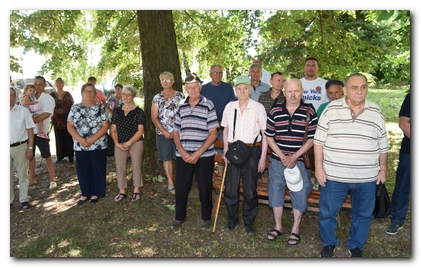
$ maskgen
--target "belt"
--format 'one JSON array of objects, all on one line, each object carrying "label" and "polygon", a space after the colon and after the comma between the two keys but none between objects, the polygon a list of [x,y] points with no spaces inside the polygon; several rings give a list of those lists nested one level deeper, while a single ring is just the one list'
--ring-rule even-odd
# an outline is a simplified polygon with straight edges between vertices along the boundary
[{"label": "belt", "polygon": [[15,147],[22,144],[27,143],[28,140],[24,140],[26,141],[17,142],[9,145],[11,146],[9,147]]},{"label": "belt", "polygon": [[[259,147],[261,147],[261,142],[257,142],[254,146]],[[245,143],[247,146],[252,147],[253,145],[253,143]],[[230,146],[232,143],[229,143]]]}]

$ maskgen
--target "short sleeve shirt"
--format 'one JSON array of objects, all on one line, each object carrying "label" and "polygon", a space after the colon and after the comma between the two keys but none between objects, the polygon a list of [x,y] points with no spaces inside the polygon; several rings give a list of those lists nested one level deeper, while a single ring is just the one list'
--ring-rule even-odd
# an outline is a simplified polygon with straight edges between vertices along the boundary
[{"label": "short sleeve shirt", "polygon": [[[113,110],[112,121],[111,123],[116,125],[118,140],[119,143],[123,143],[128,141],[135,135],[138,130],[138,126],[141,125],[145,126],[145,113],[141,108],[137,107],[131,111],[126,115],[124,113],[122,107],[118,107]],[[138,140],[143,140],[143,136]]]}]

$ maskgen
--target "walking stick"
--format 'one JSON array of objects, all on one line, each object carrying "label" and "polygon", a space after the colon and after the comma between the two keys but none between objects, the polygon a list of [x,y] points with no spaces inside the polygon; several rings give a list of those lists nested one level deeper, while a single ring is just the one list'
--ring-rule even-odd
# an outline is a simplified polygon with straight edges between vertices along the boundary
[{"label": "walking stick", "polygon": [[217,206],[214,222],[212,233],[213,234],[215,234],[216,226],[218,218],[219,210],[222,197],[222,194],[224,189],[224,185],[228,163],[225,163],[224,171],[222,180],[221,185],[218,201]]}]

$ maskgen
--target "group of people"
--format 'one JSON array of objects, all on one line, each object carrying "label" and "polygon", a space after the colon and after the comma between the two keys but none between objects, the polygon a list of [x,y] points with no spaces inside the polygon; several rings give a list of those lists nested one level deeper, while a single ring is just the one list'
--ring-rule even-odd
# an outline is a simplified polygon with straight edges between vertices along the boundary
[{"label": "group of people", "polygon": [[[272,151],[267,173],[269,206],[273,209],[275,225],[267,234],[266,239],[272,242],[285,232],[282,223],[285,188],[290,188],[294,220],[288,239],[288,245],[293,246],[300,243],[300,224],[303,214],[307,209],[307,198],[313,187],[311,180],[312,171],[303,163],[303,155],[314,146],[315,162],[315,176],[320,186],[319,221],[322,244],[321,257],[332,257],[339,240],[336,236],[336,217],[345,198],[350,192],[352,203],[351,227],[347,245],[352,257],[360,257],[368,236],[374,207],[376,184],[386,182],[388,141],[384,118],[379,106],[367,99],[368,80],[361,72],[348,75],[344,83],[339,80],[326,80],[318,77],[319,66],[316,58],[307,58],[304,69],[305,77],[285,79],[283,72],[273,72],[268,84],[263,82],[261,61],[253,62],[247,75],[239,75],[234,82],[234,87],[222,81],[223,67],[215,64],[210,69],[211,82],[204,85],[197,74],[191,72],[184,80],[186,95],[173,89],[174,75],[167,71],[159,75],[162,91],[154,96],[151,105],[151,119],[155,126],[158,157],[163,164],[168,183],[168,191],[175,194],[176,212],[170,226],[178,229],[187,218],[187,203],[194,176],[197,183],[201,207],[200,229],[209,228],[212,211],[212,176],[214,172],[214,140],[223,140],[224,148],[220,153],[225,163],[219,163],[218,176],[226,176],[224,198],[228,214],[225,230],[233,230],[239,222],[239,186],[242,179],[243,191],[242,218],[247,235],[255,235],[254,224],[258,208],[257,182],[259,174],[265,171],[268,145]],[[66,157],[73,163],[73,149],[77,160],[76,168],[81,192],[77,205],[81,206],[88,200],[92,203],[105,196],[106,174],[106,134],[108,130],[115,145],[115,157],[119,192],[113,200],[119,202],[127,196],[126,164],[130,155],[133,172],[133,188],[132,202],[138,201],[143,183],[141,169],[146,113],[134,104],[135,90],[131,85],[115,85],[116,95],[107,101],[99,95],[92,77],[81,87],[82,102],[74,105],[70,95],[62,91],[62,78],[56,80],[57,92],[48,97],[44,96],[45,78],[37,77],[34,84],[37,100],[44,110],[32,117],[28,110],[15,104],[17,94],[11,87],[10,100],[11,115],[19,119],[11,120],[11,205],[14,199],[12,186],[13,168],[18,170],[21,208],[29,208],[27,193],[29,183],[26,171],[29,163],[29,181],[34,180],[35,146],[39,147],[42,156],[46,161],[51,180],[50,190],[54,182],[54,168],[47,139],[40,137],[36,123],[43,122],[41,129],[48,134],[49,118],[52,114],[56,140],[61,140],[61,151],[57,153],[57,163]],[[408,93],[400,113],[400,125],[404,132],[396,185],[392,198],[392,217],[386,233],[394,235],[402,228],[409,200],[409,162],[410,114]],[[251,148],[251,155],[241,167],[231,164],[225,156],[231,145],[239,139]],[[173,179],[173,159],[176,166],[175,183]],[[69,110],[67,117],[62,110]]]}]

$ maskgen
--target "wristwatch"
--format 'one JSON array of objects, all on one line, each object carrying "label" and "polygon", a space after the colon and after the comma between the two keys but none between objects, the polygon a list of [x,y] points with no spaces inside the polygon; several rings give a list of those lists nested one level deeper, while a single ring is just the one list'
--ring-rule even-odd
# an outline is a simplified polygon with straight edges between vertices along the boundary
[{"label": "wristwatch", "polygon": [[31,146],[28,147],[29,150],[33,150],[33,147]]}]

